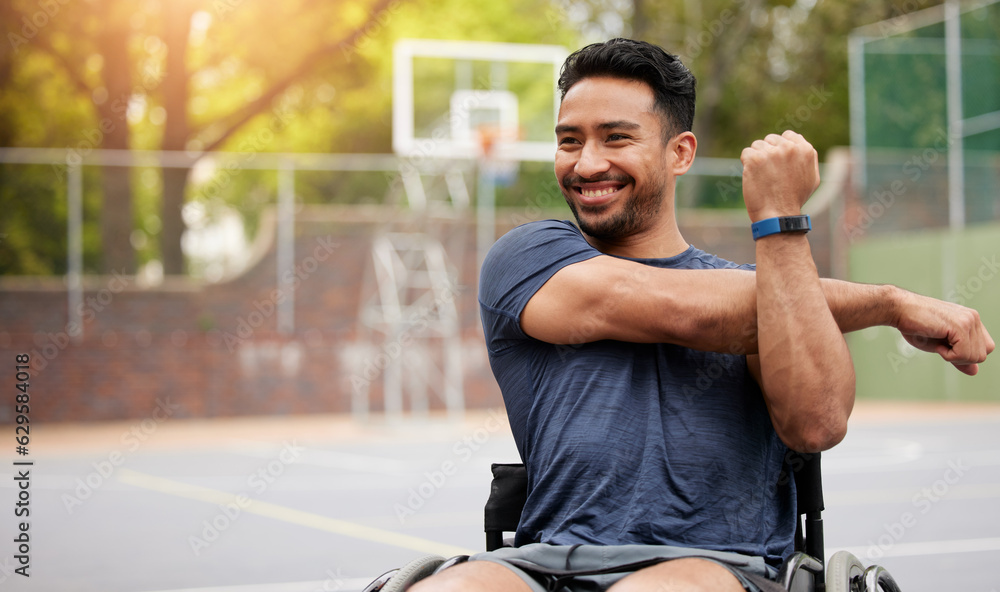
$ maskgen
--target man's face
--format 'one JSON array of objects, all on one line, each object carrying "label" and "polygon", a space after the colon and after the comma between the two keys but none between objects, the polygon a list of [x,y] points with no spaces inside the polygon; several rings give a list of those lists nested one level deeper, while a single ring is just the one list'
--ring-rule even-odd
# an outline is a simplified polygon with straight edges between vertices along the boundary
[{"label": "man's face", "polygon": [[569,89],[562,101],[556,126],[557,148],[555,159],[555,174],[565,198],[579,225],[586,234],[602,240],[614,241],[642,231],[658,214],[668,191],[672,191],[674,179],[669,170],[670,144],[663,145],[661,117],[653,111],[654,97],[651,87],[642,82],[606,77],[585,78]]}]

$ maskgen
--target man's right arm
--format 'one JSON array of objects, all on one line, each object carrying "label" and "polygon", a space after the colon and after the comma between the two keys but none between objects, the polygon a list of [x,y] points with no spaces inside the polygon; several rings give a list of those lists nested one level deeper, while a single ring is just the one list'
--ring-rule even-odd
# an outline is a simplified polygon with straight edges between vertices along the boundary
[{"label": "man's right arm", "polygon": [[531,337],[554,344],[576,344],[608,339],[637,343],[672,343],[706,351],[728,351],[735,343],[756,349],[756,313],[753,272],[733,269],[711,270],[679,270],[655,268],[632,261],[602,255],[561,268],[529,300],[521,315],[521,328]]},{"label": "man's right arm", "polygon": [[[752,272],[734,269],[702,270],[680,270],[656,268],[623,259],[603,255],[562,268],[532,296],[521,314],[521,328],[531,337],[554,344],[576,344],[608,339],[640,343],[672,343],[699,350],[743,354],[757,353],[756,275]],[[974,374],[995,345],[974,309],[916,294],[888,285],[868,285],[823,278],[821,284],[833,317],[843,333],[880,325],[896,327],[914,347],[937,354],[967,374]]]},{"label": "man's right arm", "polygon": [[935,353],[964,373],[974,376],[978,371],[978,366],[995,348],[995,343],[983,324],[977,311],[961,305],[924,296],[890,285],[869,285],[829,279],[821,280],[828,304],[841,331],[845,333],[877,325],[890,326],[898,330],[911,345],[926,352]]}]

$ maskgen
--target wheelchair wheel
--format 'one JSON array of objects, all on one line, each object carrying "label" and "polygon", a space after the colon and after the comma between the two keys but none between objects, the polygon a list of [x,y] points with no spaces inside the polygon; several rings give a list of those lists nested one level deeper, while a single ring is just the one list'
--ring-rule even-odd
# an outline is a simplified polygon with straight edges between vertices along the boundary
[{"label": "wheelchair wheel", "polygon": [[401,592],[407,589],[414,583],[427,577],[433,573],[435,569],[445,561],[443,557],[436,555],[429,555],[414,560],[401,567],[381,589],[380,592]]},{"label": "wheelchair wheel", "polygon": [[833,554],[827,566],[826,583],[826,591],[831,592],[864,592],[864,576],[865,570],[864,566],[853,554],[842,550]]},{"label": "wheelchair wheel", "polygon": [[864,574],[865,588],[866,592],[900,592],[899,586],[889,572],[881,566],[873,565],[866,569]]}]

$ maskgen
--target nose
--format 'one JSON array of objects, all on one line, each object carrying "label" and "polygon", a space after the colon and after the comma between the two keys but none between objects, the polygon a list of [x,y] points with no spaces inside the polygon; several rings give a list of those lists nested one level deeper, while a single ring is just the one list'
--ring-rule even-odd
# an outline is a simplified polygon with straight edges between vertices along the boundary
[{"label": "nose", "polygon": [[606,158],[604,152],[599,144],[592,142],[586,142],[580,150],[579,157],[574,167],[574,172],[585,179],[589,179],[597,175],[607,172],[610,168],[610,164]]}]

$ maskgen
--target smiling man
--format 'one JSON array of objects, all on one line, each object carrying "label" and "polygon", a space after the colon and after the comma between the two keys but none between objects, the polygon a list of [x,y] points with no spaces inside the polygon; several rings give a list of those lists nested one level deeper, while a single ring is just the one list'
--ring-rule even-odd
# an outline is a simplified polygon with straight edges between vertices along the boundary
[{"label": "smiling man", "polygon": [[820,183],[816,152],[802,136],[789,131],[753,142],[742,154],[744,197],[756,240],[756,266],[736,265],[689,245],[678,230],[674,210],[675,179],[689,170],[698,145],[692,130],[696,80],[678,58],[644,42],[617,39],[584,48],[568,57],[561,74],[555,174],[577,223],[548,220],[520,226],[497,241],[483,265],[479,296],[491,366],[502,391],[515,440],[528,471],[529,491],[513,547],[479,555],[415,585],[415,591],[708,591],[771,590],[777,566],[792,551],[795,526],[795,491],[780,478],[789,450],[812,452],[831,448],[844,437],[854,398],[854,370],[842,333],[879,324],[895,326],[911,342],[973,375],[995,345],[974,310],[889,287],[820,280],[812,259],[801,207]]}]

